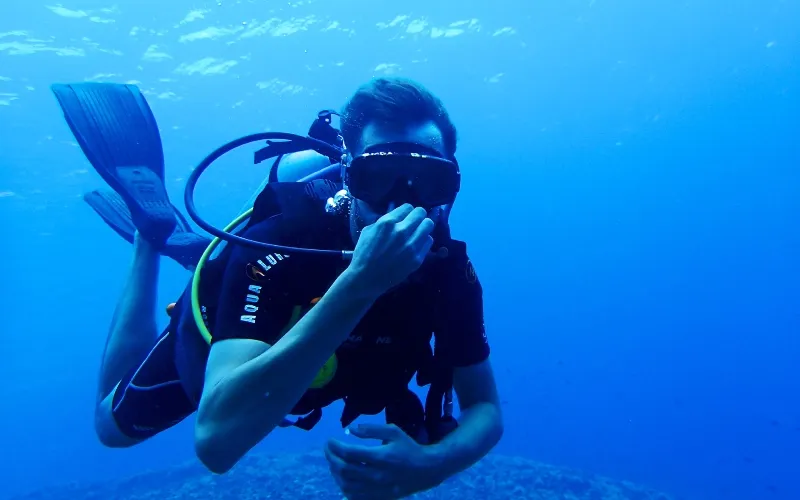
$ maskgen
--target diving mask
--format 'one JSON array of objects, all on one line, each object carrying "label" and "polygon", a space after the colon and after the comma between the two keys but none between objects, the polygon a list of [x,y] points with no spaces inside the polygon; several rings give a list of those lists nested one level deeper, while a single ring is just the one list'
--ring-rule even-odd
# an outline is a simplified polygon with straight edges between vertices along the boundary
[{"label": "diving mask", "polygon": [[367,203],[378,211],[384,210],[391,205],[397,206],[406,203],[427,209],[452,204],[459,192],[461,177],[459,168],[456,162],[444,158],[436,150],[422,145],[410,143],[387,143],[368,147],[364,153],[353,158],[346,169],[345,182],[351,195]]}]

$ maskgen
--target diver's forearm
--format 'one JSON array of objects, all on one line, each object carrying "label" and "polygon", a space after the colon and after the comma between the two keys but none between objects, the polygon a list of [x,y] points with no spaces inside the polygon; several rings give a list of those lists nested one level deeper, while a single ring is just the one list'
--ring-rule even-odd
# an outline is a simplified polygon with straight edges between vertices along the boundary
[{"label": "diver's forearm", "polygon": [[503,433],[503,426],[501,413],[499,407],[492,403],[479,403],[461,413],[458,427],[439,443],[426,447],[434,465],[435,473],[442,481],[472,466],[487,454],[499,441]]},{"label": "diver's forearm", "polygon": [[363,296],[350,275],[344,272],[317,304],[273,346],[260,355],[238,367],[207,394],[199,415],[196,442],[208,444],[213,458],[202,460],[213,472],[225,472],[275,428],[297,403],[311,384],[319,370],[351,332],[371,306],[376,297]]}]

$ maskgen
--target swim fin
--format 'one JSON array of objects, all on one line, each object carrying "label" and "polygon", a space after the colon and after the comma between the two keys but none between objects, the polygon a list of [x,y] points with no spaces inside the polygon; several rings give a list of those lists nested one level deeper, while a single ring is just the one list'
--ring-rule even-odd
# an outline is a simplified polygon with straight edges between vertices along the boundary
[{"label": "swim fin", "polygon": [[178,222],[164,186],[164,160],[161,139],[155,119],[149,106],[144,97],[136,86],[119,84],[87,82],[75,84],[55,84],[51,87],[61,107],[68,125],[88,160],[107,183],[118,193],[130,211],[132,223],[141,234],[160,249],[173,232]]},{"label": "swim fin", "polygon": [[84,194],[83,199],[106,223],[112,229],[125,240],[132,244],[134,240],[136,229],[132,221],[130,211],[121,197],[115,191],[104,191],[97,190]]},{"label": "swim fin", "polygon": [[[174,260],[186,269],[195,268],[202,254],[211,242],[211,240],[195,233],[183,215],[173,205],[172,209],[177,222],[174,232],[167,240],[160,250],[161,254]],[[132,221],[131,212],[119,194],[110,190],[95,190],[84,195],[84,199],[105,222],[126,241],[133,243],[136,229]]]}]

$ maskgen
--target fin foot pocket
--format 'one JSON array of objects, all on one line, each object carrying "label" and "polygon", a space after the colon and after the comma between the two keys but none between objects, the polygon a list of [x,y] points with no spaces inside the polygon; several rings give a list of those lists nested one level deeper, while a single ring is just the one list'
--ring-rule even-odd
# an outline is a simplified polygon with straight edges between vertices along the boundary
[{"label": "fin foot pocket", "polygon": [[[170,205],[172,216],[177,222],[173,232],[159,248],[161,254],[174,260],[186,269],[194,268],[205,250],[211,242],[209,238],[196,234],[178,209]],[[119,193],[109,190],[97,190],[84,194],[84,199],[99,216],[118,234],[128,242],[133,243],[136,230],[130,210]]]},{"label": "fin foot pocket", "polygon": [[[119,194],[125,198],[124,193],[133,194],[134,200],[125,202],[131,209],[132,220],[141,235],[160,249],[177,227],[177,220],[175,216],[175,210],[169,199],[162,179],[156,176],[155,172],[145,167],[121,167],[117,169],[120,185],[124,187],[125,191]],[[131,202],[135,203],[137,207],[131,207]]]},{"label": "fin foot pocket", "polygon": [[104,221],[104,222],[120,236],[133,245],[136,229],[131,219],[130,211],[124,201],[116,192],[96,190],[91,192],[84,194],[83,199]]}]

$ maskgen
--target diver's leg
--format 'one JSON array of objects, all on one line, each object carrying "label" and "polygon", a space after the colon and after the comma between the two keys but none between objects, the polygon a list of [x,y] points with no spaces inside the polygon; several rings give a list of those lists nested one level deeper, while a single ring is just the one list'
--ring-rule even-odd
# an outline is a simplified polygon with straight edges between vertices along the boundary
[{"label": "diver's leg", "polygon": [[111,393],[102,400],[97,406],[95,412],[95,431],[101,443],[106,446],[112,448],[123,448],[132,446],[144,440],[130,436],[123,432],[116,420],[113,409],[114,405],[114,396],[117,389],[115,387],[115,392]]},{"label": "diver's leg", "polygon": [[137,233],[134,242],[134,257],[130,274],[114,314],[103,356],[97,390],[97,403],[95,411],[95,430],[101,442],[108,447],[128,447],[145,440],[176,424],[196,410],[196,404],[185,392],[176,364],[176,333],[167,328],[158,336],[155,315],[159,266],[159,254],[151,244]]},{"label": "diver's leg", "polygon": [[159,254],[152,245],[136,233],[134,244],[134,257],[128,278],[114,312],[103,355],[97,389],[97,399],[98,403],[108,396],[126,373],[144,358],[156,342],[157,334],[155,311],[157,295],[157,284],[159,268]]},{"label": "diver's leg", "polygon": [[134,445],[138,440],[129,438],[120,431],[114,420],[112,409],[114,394],[124,376],[139,365],[156,343],[157,335],[155,312],[160,257],[153,245],[136,233],[134,239],[134,256],[127,280],[113,315],[101,362],[96,395],[95,424],[96,431],[103,444],[114,447]]},{"label": "diver's leg", "polygon": [[103,444],[110,447],[129,447],[156,435],[181,421],[196,410],[196,404],[186,393],[176,366],[177,333],[168,328],[158,338],[141,360],[122,377],[111,393],[99,403],[95,416],[95,426],[98,437]]}]

